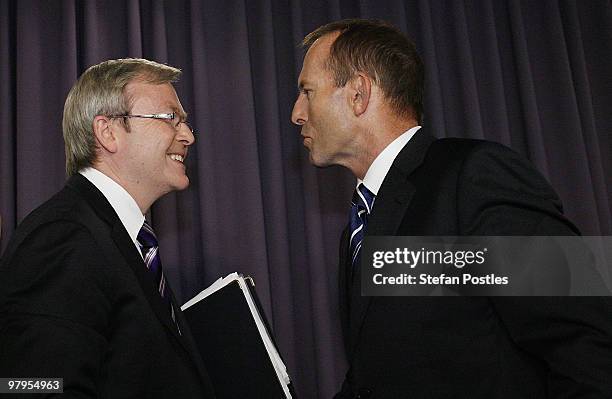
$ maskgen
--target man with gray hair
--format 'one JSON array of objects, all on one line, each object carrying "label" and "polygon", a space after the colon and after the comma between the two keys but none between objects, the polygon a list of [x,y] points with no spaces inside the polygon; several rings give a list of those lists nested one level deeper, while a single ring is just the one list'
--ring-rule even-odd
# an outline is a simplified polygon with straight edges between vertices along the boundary
[{"label": "man with gray hair", "polygon": [[146,398],[213,398],[214,394],[208,375],[163,272],[156,236],[144,216],[155,201],[166,193],[187,188],[189,181],[184,163],[189,148],[194,142],[193,132],[186,122],[186,115],[173,86],[181,72],[176,68],[143,59],[119,59],[102,62],[87,69],[72,88],[65,103],[63,123],[68,181],[61,191],[25,218],[13,236],[0,265],[0,377],[63,378],[63,392],[71,397]]}]

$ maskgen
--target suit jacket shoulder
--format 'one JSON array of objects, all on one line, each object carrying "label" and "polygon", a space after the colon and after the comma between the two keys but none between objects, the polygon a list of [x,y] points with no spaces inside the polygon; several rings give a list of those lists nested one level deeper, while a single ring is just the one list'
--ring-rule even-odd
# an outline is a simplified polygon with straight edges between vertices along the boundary
[{"label": "suit jacket shoulder", "polygon": [[557,194],[541,173],[526,159],[509,148],[498,143],[481,140],[447,138],[435,141],[427,155],[428,164],[432,165],[441,160],[449,160],[445,170],[452,175],[456,189],[456,210],[458,218],[458,235],[570,235],[579,234],[579,230],[563,215],[563,206]]},{"label": "suit jacket shoulder", "polygon": [[515,152],[500,144],[482,140],[451,138],[436,139],[423,129],[402,150],[393,164],[379,191],[367,235],[492,235],[579,234],[578,229],[563,216],[561,202],[552,187],[531,163]]}]

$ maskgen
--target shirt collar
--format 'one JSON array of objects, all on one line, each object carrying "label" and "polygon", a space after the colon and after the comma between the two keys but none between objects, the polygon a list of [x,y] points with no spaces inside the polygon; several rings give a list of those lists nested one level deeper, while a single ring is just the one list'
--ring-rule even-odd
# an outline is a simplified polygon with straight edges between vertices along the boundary
[{"label": "shirt collar", "polygon": [[145,218],[133,197],[120,185],[108,176],[93,167],[87,167],[78,172],[85,177],[101,191],[117,214],[133,242],[137,244],[137,236],[144,222]]},{"label": "shirt collar", "polygon": [[358,179],[357,184],[362,183],[375,195],[378,195],[378,192],[389,170],[398,154],[421,127],[422,126],[415,126],[402,134],[393,141],[377,156],[368,169],[363,180]]}]

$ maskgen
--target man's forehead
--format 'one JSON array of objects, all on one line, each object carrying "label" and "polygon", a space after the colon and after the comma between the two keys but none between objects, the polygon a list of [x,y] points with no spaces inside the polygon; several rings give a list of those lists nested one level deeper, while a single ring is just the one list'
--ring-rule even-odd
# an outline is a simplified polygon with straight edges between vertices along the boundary
[{"label": "man's forehead", "polygon": [[304,58],[304,69],[309,69],[323,67],[329,55],[330,50],[332,45],[336,39],[340,32],[334,32],[325,35],[317,39],[311,46],[308,50]]},{"label": "man's forehead", "polygon": [[332,45],[340,34],[337,30],[336,32],[328,33],[320,37],[312,44],[307,53],[316,54],[316,56],[326,56],[328,55]]}]

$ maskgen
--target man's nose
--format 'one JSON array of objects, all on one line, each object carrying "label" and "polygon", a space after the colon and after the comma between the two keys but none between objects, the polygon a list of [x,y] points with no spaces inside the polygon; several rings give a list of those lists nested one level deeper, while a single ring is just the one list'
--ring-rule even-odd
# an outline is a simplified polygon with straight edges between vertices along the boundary
[{"label": "man's nose", "polygon": [[181,142],[185,145],[188,146],[192,145],[195,141],[194,131],[192,129],[187,123],[180,123],[178,127],[178,134],[177,132],[176,140]]},{"label": "man's nose", "polygon": [[301,93],[296,100],[293,108],[292,113],[291,119],[294,124],[299,125],[304,125],[307,120],[307,115],[306,108],[304,102],[303,96]]}]

